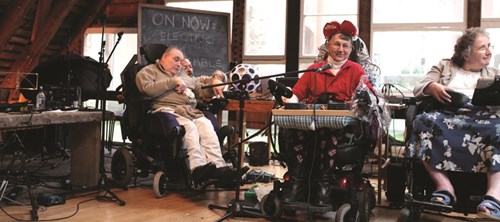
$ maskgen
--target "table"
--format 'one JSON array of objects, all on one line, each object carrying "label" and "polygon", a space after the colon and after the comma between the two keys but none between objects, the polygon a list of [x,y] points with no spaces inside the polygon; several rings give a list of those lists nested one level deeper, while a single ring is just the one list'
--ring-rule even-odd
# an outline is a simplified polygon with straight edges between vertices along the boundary
[{"label": "table", "polygon": [[84,187],[94,187],[98,185],[99,176],[99,172],[101,141],[101,131],[102,111],[48,111],[50,112],[35,113],[31,114],[27,113],[0,113],[0,131],[15,131],[24,130],[52,125],[71,124],[70,130],[69,147],[71,150],[70,177],[72,185]]},{"label": "table", "polygon": [[[243,116],[238,118],[233,124],[228,124],[235,127],[239,131],[239,121],[243,121],[242,136],[241,140],[244,141],[246,137],[246,128],[263,128],[268,126],[270,118],[271,111],[275,105],[275,101],[265,100],[245,100],[243,111]],[[239,115],[240,107],[240,100],[230,100],[228,104],[226,105],[225,110],[232,111],[236,111],[237,115]],[[268,140],[268,146],[270,146],[271,135],[271,131],[270,126],[267,130]],[[258,120],[247,121],[247,117],[257,117]],[[222,121],[222,115],[220,113],[217,116],[220,124]],[[237,132],[233,141],[239,141],[239,135]],[[240,158],[244,159],[244,152],[240,152]]]}]

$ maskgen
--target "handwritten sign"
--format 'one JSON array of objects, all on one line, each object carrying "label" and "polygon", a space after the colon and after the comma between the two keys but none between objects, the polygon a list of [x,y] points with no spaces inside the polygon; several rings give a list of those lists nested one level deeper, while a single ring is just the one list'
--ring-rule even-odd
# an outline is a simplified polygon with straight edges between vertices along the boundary
[{"label": "handwritten sign", "polygon": [[[185,9],[154,5],[139,4],[138,41],[138,46],[151,43],[160,43],[171,46],[176,46],[182,50],[185,57],[190,59],[196,76],[205,75],[210,75],[216,70],[227,71],[229,62],[229,13],[210,12],[197,10]],[[145,60],[140,62],[145,65]]]}]

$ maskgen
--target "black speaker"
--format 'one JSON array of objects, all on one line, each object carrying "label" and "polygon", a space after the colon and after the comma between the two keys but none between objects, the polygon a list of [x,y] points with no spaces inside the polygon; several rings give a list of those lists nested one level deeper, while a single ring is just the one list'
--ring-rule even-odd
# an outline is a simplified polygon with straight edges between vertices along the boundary
[{"label": "black speaker", "polygon": [[268,144],[265,142],[252,142],[249,144],[250,154],[249,161],[249,165],[254,166],[261,166],[268,165],[269,163],[269,157],[270,153]]},{"label": "black speaker", "polygon": [[392,205],[402,205],[404,202],[405,188],[406,188],[405,184],[406,176],[404,163],[402,161],[390,160],[393,161],[387,167],[387,181],[386,179],[387,187],[386,195],[388,202]]}]

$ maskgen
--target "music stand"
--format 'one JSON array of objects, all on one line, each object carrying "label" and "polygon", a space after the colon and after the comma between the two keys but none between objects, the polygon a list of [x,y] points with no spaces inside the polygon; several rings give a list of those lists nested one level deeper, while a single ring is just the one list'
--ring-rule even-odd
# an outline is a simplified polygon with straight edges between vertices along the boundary
[{"label": "music stand", "polygon": [[244,79],[231,82],[209,85],[201,87],[202,89],[206,88],[210,88],[218,86],[240,83],[238,86],[237,96],[239,103],[239,133],[238,131],[239,140],[238,145],[239,143],[237,166],[236,174],[237,172],[236,185],[235,196],[234,200],[225,207],[212,204],[209,204],[208,207],[211,210],[215,209],[226,210],[227,213],[217,220],[215,222],[221,222],[228,218],[233,217],[260,217],[268,219],[271,219],[271,217],[260,213],[260,210],[250,206],[244,206],[241,200],[240,196],[241,176],[240,176],[242,160],[241,155],[244,151],[243,130],[244,124],[241,118],[244,114],[245,98],[248,98],[248,94],[245,89],[246,89],[246,84],[252,81],[268,78],[280,76],[286,76],[291,74],[295,74],[312,71],[316,71],[316,69],[309,69],[303,70],[289,72],[261,77],[257,77],[249,79]]}]

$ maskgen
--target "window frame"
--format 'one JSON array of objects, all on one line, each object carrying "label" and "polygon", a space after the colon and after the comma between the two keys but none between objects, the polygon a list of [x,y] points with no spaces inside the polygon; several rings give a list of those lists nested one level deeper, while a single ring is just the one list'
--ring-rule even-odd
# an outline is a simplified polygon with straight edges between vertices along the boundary
[{"label": "window frame", "polygon": [[[381,68],[381,74],[379,78],[379,85],[384,83],[385,76],[398,76],[405,75],[402,73],[388,73],[384,72],[384,66],[379,63],[375,57],[375,51],[373,47],[376,40],[376,33],[387,32],[424,32],[428,31],[437,32],[461,32],[467,28],[467,0],[463,0],[463,21],[459,22],[447,22],[425,23],[377,23],[371,22],[370,44],[372,47],[369,51],[371,57],[373,62]],[[425,75],[429,70],[423,70],[422,80]],[[431,63],[437,63],[440,61],[428,61]],[[373,12],[375,7],[372,5],[372,14]],[[453,56],[450,52],[449,57]],[[453,51],[452,47],[450,50]]]}]

